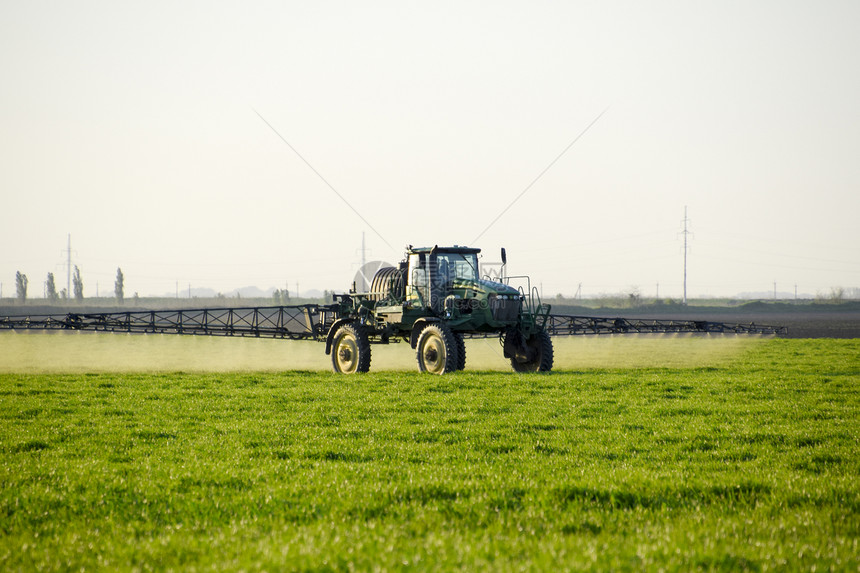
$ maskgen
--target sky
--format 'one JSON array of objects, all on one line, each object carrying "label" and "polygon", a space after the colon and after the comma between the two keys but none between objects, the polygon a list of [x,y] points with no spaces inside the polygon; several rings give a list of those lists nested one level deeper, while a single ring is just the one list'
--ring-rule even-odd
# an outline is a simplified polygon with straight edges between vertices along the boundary
[{"label": "sky", "polygon": [[41,297],[48,272],[65,288],[68,236],[73,264],[80,267],[86,297],[112,293],[118,266],[124,273],[126,295],[150,296],[205,287],[226,293],[244,286],[347,291],[361,262],[363,233],[366,260],[399,261],[406,245],[468,245],[483,248],[484,262],[496,262],[505,246],[511,274],[525,274],[548,295],[589,296],[637,291],[644,296],[682,297],[686,239],[688,296],[730,296],[752,292],[817,294],[860,286],[860,7],[858,1],[620,1],[258,2],[18,2],[0,0],[0,276],[3,297],[14,296],[16,271],[28,275],[30,297]]}]

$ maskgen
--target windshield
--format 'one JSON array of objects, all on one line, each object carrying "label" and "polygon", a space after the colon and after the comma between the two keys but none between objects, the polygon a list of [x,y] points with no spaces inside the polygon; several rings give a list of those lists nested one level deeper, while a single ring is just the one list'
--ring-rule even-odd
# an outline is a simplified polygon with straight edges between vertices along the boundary
[{"label": "windshield", "polygon": [[478,280],[478,272],[477,255],[471,253],[467,254],[451,253],[439,253],[437,256],[437,262],[440,275],[447,278],[448,282],[454,279],[463,279],[473,281]]}]

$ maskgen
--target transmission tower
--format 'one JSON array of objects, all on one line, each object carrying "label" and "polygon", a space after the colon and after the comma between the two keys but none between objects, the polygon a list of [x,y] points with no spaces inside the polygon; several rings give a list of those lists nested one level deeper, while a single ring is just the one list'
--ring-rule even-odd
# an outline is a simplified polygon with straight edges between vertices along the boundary
[{"label": "transmission tower", "polygon": [[67,249],[66,253],[67,255],[67,288],[66,293],[67,299],[71,299],[71,236],[69,232],[68,236]]},{"label": "transmission tower", "polygon": [[370,289],[371,285],[372,275],[379,269],[374,269],[369,279],[366,275],[370,270],[366,268],[367,262],[367,252],[373,250],[366,247],[365,232],[362,232],[361,247],[356,252],[360,253],[360,261],[359,270],[354,282],[356,283],[356,288],[362,291],[366,291]]},{"label": "transmission tower", "polygon": [[687,306],[687,264],[689,247],[688,238],[690,234],[688,227],[689,220],[687,216],[687,206],[685,206],[684,213],[684,217],[682,221],[683,227],[683,232],[682,230],[684,244],[683,245],[684,266],[683,275],[683,304]]},{"label": "transmission tower", "polygon": [[365,236],[365,232],[362,232],[361,253],[361,264],[360,268],[363,270],[365,266],[366,262],[366,253]]}]

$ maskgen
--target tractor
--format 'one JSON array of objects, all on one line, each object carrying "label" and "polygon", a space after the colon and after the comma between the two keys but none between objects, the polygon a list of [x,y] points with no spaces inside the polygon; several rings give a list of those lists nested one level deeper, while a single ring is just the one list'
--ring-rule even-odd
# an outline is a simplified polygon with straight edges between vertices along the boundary
[{"label": "tractor", "polygon": [[[506,253],[502,248],[502,271],[498,280],[480,276],[478,256],[481,249],[461,246],[445,247],[410,247],[406,249],[406,257],[398,266],[380,268],[372,279],[369,292],[355,292],[355,284],[348,294],[334,294],[335,304],[324,307],[324,312],[331,320],[322,319],[324,324],[330,323],[325,342],[326,355],[330,355],[334,371],[340,373],[368,372],[371,364],[371,345],[405,341],[417,352],[418,369],[422,372],[443,374],[465,369],[466,362],[465,338],[499,335],[505,356],[517,372],[549,372],[553,365],[553,344],[546,327],[551,307],[541,303],[537,289],[532,289],[527,277],[505,277]],[[510,286],[510,279],[524,279],[527,286],[518,288]]]}]

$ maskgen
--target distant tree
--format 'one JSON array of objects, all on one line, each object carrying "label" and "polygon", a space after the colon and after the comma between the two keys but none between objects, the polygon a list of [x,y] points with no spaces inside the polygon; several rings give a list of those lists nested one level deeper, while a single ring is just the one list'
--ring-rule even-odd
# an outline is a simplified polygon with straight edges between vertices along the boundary
[{"label": "distant tree", "polygon": [[66,288],[62,288],[60,292],[60,298],[64,300],[68,300],[69,297],[68,292]]},{"label": "distant tree", "polygon": [[27,295],[28,279],[26,275],[21,273],[19,270],[16,274],[16,292],[18,300],[22,303],[26,302]]},{"label": "distant tree", "polygon": [[273,303],[276,305],[282,305],[286,304],[289,300],[289,291],[286,289],[275,289],[273,292]]},{"label": "distant tree", "polygon": [[77,301],[83,301],[83,284],[79,268],[76,264],[74,271],[72,279],[74,296]]},{"label": "distant tree", "polygon": [[837,304],[842,303],[845,297],[845,289],[842,287],[831,287],[829,295],[819,291],[816,297],[816,302],[821,303],[828,303]]},{"label": "distant tree", "polygon": [[831,301],[835,303],[839,303],[843,302],[845,294],[845,289],[842,287],[831,287],[830,297],[829,297]]},{"label": "distant tree", "polygon": [[49,272],[47,275],[46,286],[46,294],[48,301],[55,302],[59,299],[59,295],[56,289],[54,274]]},{"label": "distant tree", "polygon": [[124,297],[124,276],[122,272],[121,268],[117,267],[117,273],[115,283],[115,295],[118,303],[123,305]]},{"label": "distant tree", "polygon": [[632,307],[636,307],[640,305],[641,301],[641,294],[637,285],[631,288],[630,293],[627,293],[628,301],[628,306]]}]

